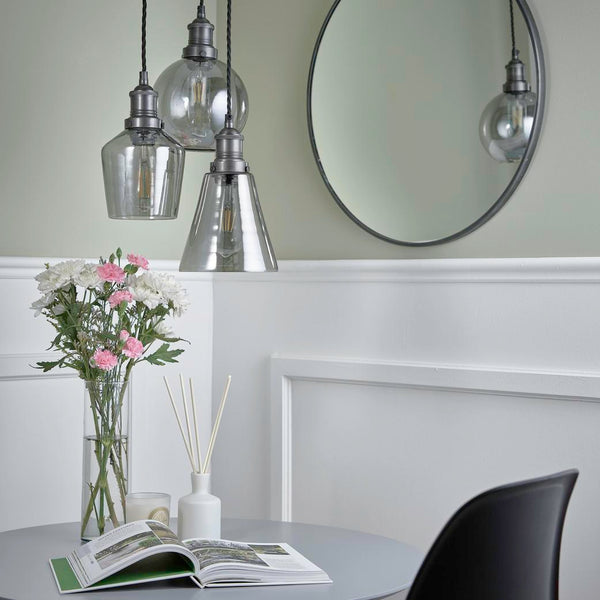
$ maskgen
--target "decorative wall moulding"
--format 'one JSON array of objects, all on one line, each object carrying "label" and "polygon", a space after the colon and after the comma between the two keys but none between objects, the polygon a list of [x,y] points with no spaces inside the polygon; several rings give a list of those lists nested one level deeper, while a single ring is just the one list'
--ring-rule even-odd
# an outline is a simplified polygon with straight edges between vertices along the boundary
[{"label": "decorative wall moulding", "polygon": [[[44,267],[45,263],[55,264],[62,261],[70,260],[74,260],[74,257],[49,257],[45,258],[39,257],[6,257],[0,257],[0,279],[33,279]],[[162,259],[156,260],[150,260],[153,270],[172,273],[176,278],[187,281],[212,281],[213,275],[209,273],[179,273],[179,261]],[[83,259],[89,262],[97,261],[97,257]]]},{"label": "decorative wall moulding", "polygon": [[284,356],[272,355],[270,362],[271,436],[271,519],[287,521],[292,521],[293,455],[293,425],[294,381],[361,386],[383,386],[401,389],[434,390],[440,392],[441,402],[446,393],[466,393],[483,396],[495,395],[522,398],[539,398],[551,401],[567,401],[600,402],[600,376],[592,373],[527,371],[514,369],[481,368],[457,365],[429,364],[415,364],[365,359],[346,359]]},{"label": "decorative wall moulding", "polygon": [[529,283],[533,282],[552,283],[600,283],[600,258],[575,257],[553,258],[502,258],[446,259],[334,260],[280,260],[278,273],[238,274],[215,275],[215,281],[256,282],[314,282],[335,283],[370,282],[375,283],[386,282],[395,283]]},{"label": "decorative wall moulding", "polygon": [[50,360],[54,353],[24,353],[22,354],[0,354],[0,381],[16,381],[46,379],[78,379],[78,374],[70,369],[65,369],[55,372],[44,372],[33,367],[39,361]]},{"label": "decorative wall moulding", "polygon": [[[359,259],[345,260],[279,260],[279,273],[221,273],[187,272],[176,275],[183,280],[226,282],[273,282],[277,283],[292,282],[323,282],[327,283],[362,282],[451,283],[600,283],[600,257],[552,257],[548,258],[524,258],[420,259],[408,260],[400,259],[378,260]],[[53,263],[74,258],[9,257],[0,257],[0,279],[29,279],[34,277],[47,262]],[[178,274],[179,263],[175,260],[151,260],[154,269]]]}]

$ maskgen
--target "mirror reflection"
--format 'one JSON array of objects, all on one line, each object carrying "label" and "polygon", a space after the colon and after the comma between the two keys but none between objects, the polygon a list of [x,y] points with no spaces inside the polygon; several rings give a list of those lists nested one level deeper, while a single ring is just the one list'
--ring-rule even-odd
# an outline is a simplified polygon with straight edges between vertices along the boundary
[{"label": "mirror reflection", "polygon": [[[524,0],[515,1],[511,28],[511,2],[507,0],[337,0],[323,28],[314,54],[309,85],[309,123],[314,151],[324,179],[341,207],[359,224],[376,235],[393,242],[412,245],[438,243],[464,235],[485,221],[507,200],[527,168],[539,130],[543,95],[538,88],[544,77],[538,35]],[[524,92],[497,118],[488,118],[485,132],[485,109],[501,94],[505,83]],[[523,64],[504,68],[514,58],[512,30],[517,57]],[[542,65],[542,77],[535,67]],[[504,144],[509,150],[497,151]]]}]

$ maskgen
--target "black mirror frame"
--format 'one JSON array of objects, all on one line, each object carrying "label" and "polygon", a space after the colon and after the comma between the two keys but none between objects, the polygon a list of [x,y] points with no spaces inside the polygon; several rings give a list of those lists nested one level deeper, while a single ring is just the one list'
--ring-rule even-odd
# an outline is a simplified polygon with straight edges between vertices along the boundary
[{"label": "black mirror frame", "polygon": [[529,142],[522,159],[516,171],[504,191],[492,206],[481,216],[465,228],[451,235],[437,239],[415,242],[403,241],[388,237],[372,229],[356,217],[345,205],[334,189],[327,177],[320,158],[314,134],[312,119],[312,92],[314,72],[319,48],[329,22],[338,6],[343,0],[335,0],[325,19],[317,38],[313,52],[310,65],[307,90],[307,117],[310,141],[313,153],[320,173],[327,188],[341,209],[359,226],[374,236],[387,242],[398,245],[415,247],[436,245],[453,241],[462,238],[480,227],[488,221],[505,205],[516,189],[523,178],[529,166],[538,143],[542,127],[545,108],[546,86],[546,80],[544,56],[540,35],[531,11],[526,0],[515,0],[524,17],[531,41],[536,69],[537,83],[537,99],[535,115]]}]

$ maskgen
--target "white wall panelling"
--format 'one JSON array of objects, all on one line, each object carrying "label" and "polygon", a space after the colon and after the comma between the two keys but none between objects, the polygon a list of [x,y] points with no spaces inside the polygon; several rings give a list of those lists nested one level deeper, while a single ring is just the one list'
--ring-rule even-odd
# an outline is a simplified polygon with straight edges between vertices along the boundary
[{"label": "white wall panelling", "polygon": [[[298,387],[294,382],[307,382],[320,385],[322,394],[327,392],[327,384],[380,387],[433,391],[445,402],[444,393],[457,394],[472,394],[480,396],[507,396],[513,398],[536,398],[550,400],[600,402],[600,375],[585,373],[553,373],[463,368],[440,365],[422,365],[359,361],[274,356],[271,361],[271,519],[293,521],[293,456],[301,455],[304,449],[302,445],[294,444],[294,401]],[[362,389],[360,393],[366,404],[372,403],[375,391]],[[305,393],[315,396],[315,386],[301,386]],[[356,465],[363,468],[376,457],[364,456],[364,464]],[[376,422],[379,416],[374,408],[370,417]],[[302,396],[298,402],[311,400]],[[372,490],[363,490],[368,497]],[[321,494],[315,490],[315,498]]]},{"label": "white wall panelling", "polygon": [[397,537],[426,549],[451,513],[468,498],[490,486],[575,466],[581,471],[566,523],[561,579],[562,598],[594,599],[600,584],[594,557],[600,554],[600,521],[594,516],[600,501],[600,456],[599,353],[600,325],[595,308],[600,302],[600,259],[553,259],[282,262],[279,274],[218,276],[214,280],[214,386],[220,388],[228,372],[234,379],[215,460],[214,478],[221,492],[225,515],[253,517],[277,516],[357,528]]},{"label": "white wall panelling", "polygon": [[[162,489],[176,497],[187,491],[189,468],[162,386],[161,375],[194,374],[199,398],[218,402],[227,374],[232,373],[233,382],[213,460],[213,482],[226,516],[263,517],[278,515],[384,533],[426,549],[450,514],[469,497],[490,486],[574,466],[582,471],[567,515],[561,569],[562,598],[596,599],[600,581],[594,558],[600,554],[600,406],[598,399],[600,319],[600,259],[579,259],[281,262],[279,274],[180,275],[192,296],[192,310],[174,325],[191,341],[178,366],[139,368],[133,380],[133,488]],[[27,307],[37,296],[32,276],[42,268],[43,259],[0,259],[2,335],[0,339],[0,475],[0,513],[12,516],[0,522],[0,528],[79,518],[81,385],[76,379],[27,373],[27,362],[48,345],[52,330]],[[173,270],[176,264],[156,262],[153,268]],[[37,506],[40,488],[44,488],[43,506]]]},{"label": "white wall panelling", "polygon": [[[0,502],[0,530],[45,523],[78,520],[80,512],[83,400],[83,384],[71,370],[55,370],[44,374],[30,366],[49,356],[43,353],[53,336],[53,329],[40,317],[36,318],[28,306],[39,296],[33,276],[41,271],[45,262],[55,263],[61,259],[3,258],[0,262],[0,332]],[[207,275],[176,273],[190,295],[191,309],[181,318],[173,320],[173,329],[192,343],[183,345],[185,351],[178,364],[161,367],[141,364],[134,370],[131,384],[132,400],[131,490],[168,491],[173,497],[172,512],[176,513],[178,497],[189,492],[189,466],[162,380],[163,375],[168,375],[174,388],[179,373],[193,378],[200,412],[202,434],[206,443],[210,432],[212,351],[212,282]],[[178,264],[171,261],[150,261],[154,270],[175,272]]]}]

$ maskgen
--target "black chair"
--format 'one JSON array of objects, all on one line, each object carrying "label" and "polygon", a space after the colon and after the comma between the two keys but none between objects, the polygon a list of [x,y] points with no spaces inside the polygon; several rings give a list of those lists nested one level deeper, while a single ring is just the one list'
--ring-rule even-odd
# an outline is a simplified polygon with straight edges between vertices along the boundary
[{"label": "black chair", "polygon": [[408,593],[407,600],[557,600],[560,545],[567,506],[579,472],[573,469],[552,475],[501,486],[478,495],[458,510],[442,530],[424,560]]}]

